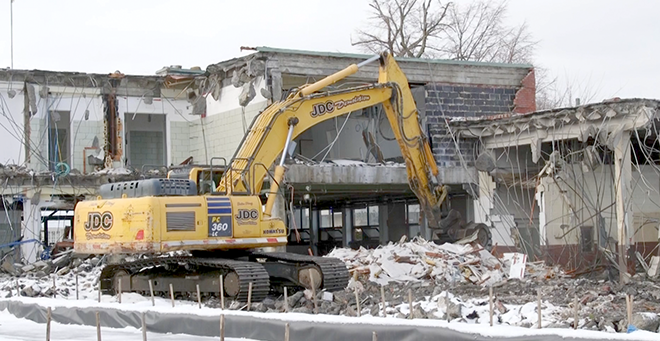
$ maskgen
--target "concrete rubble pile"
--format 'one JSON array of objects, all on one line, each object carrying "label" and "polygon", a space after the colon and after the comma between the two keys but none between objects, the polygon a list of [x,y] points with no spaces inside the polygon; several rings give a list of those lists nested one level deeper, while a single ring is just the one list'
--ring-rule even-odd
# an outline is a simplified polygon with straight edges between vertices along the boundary
[{"label": "concrete rubble pile", "polygon": [[[577,324],[578,329],[598,330],[612,332],[626,332],[628,327],[625,294],[633,295],[635,303],[632,324],[635,328],[660,333],[660,284],[636,276],[624,286],[611,281],[606,275],[594,278],[572,278],[553,268],[537,262],[528,262],[519,254],[506,254],[500,260],[476,244],[439,244],[416,238],[406,242],[392,243],[370,250],[335,249],[328,256],[343,259],[352,276],[346,290],[331,293],[323,291],[316,293],[316,301],[310,290],[296,291],[290,288],[286,306],[282,295],[274,293],[262,302],[251,303],[250,311],[278,314],[287,310],[294,313],[322,314],[352,316],[385,316],[389,318],[405,318],[446,320],[471,324],[488,324],[490,319],[489,287],[493,288],[494,324],[538,328],[537,299],[541,292],[543,328],[573,328],[575,310],[574,301],[577,296],[579,317]],[[76,300],[76,282],[78,282],[80,300],[97,301],[98,278],[106,260],[98,256],[80,259],[67,252],[55,257],[52,261],[42,261],[28,265],[15,264],[9,261],[3,262],[0,274],[0,298],[16,298],[17,287],[21,297],[53,297],[57,299]],[[137,294],[127,294],[124,302],[145,302],[151,299]],[[220,308],[220,302],[216,296],[203,299],[205,307]],[[246,310],[245,302],[226,301],[229,310]],[[181,304],[196,304],[196,297],[187,297]],[[115,302],[115,298],[104,295],[104,302]],[[411,312],[408,293],[412,295],[413,307]]]},{"label": "concrete rubble pile", "polygon": [[448,282],[467,282],[484,286],[491,286],[506,280],[513,271],[514,277],[531,276],[546,276],[551,277],[559,274],[557,269],[545,267],[542,263],[530,263],[524,262],[524,255],[516,254],[507,254],[503,259],[499,259],[477,244],[453,244],[447,243],[440,245],[417,237],[408,242],[402,241],[370,249],[361,248],[357,250],[343,248],[334,250],[327,256],[342,259],[347,265],[350,271],[354,276],[363,275],[368,276],[369,280],[375,283],[383,285],[393,282],[403,283],[407,282],[430,281],[435,283]]},{"label": "concrete rubble pile", "polygon": [[3,262],[0,274],[0,298],[9,298],[15,296],[18,289],[20,296],[29,297],[76,297],[76,274],[78,278],[78,288],[80,293],[92,295],[97,287],[99,277],[104,263],[102,257],[90,257],[86,259],[74,258],[71,249],[58,255],[51,260],[41,261],[26,265],[18,264],[13,264],[7,259]]}]

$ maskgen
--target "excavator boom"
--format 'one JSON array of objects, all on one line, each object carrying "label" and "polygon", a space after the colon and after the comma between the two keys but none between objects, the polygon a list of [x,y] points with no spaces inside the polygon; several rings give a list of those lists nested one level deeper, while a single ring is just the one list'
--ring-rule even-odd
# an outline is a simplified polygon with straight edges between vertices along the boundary
[{"label": "excavator boom", "polygon": [[[235,154],[229,167],[218,185],[217,191],[221,193],[254,195],[259,194],[268,169],[275,161],[278,155],[284,153],[288,142],[319,123],[366,107],[382,104],[406,164],[409,184],[420,201],[421,207],[432,226],[440,219],[440,207],[446,196],[445,186],[438,186],[435,180],[438,170],[427,140],[420,126],[418,112],[406,77],[394,59],[389,54],[385,53],[357,65],[353,65],[316,83],[307,86],[292,94],[284,101],[275,103],[255,118],[240,147]],[[319,92],[323,88],[356,72],[361,66],[376,60],[380,61],[378,84],[333,91]],[[271,186],[278,187],[282,177],[283,169],[280,164],[275,170],[275,175]],[[270,192],[273,198],[277,192],[277,188],[271,187]],[[270,215],[271,202],[264,213]],[[284,133],[292,127],[292,135]]]},{"label": "excavator boom", "polygon": [[[157,257],[107,266],[101,274],[101,289],[113,293],[119,280],[124,291],[146,292],[153,279],[156,293],[165,293],[173,282],[182,294],[191,292],[195,284],[188,278],[195,278],[204,294],[219,294],[219,284],[223,283],[224,295],[245,300],[249,286],[257,301],[265,297],[268,292],[285,286],[340,290],[348,284],[348,273],[344,264],[337,259],[271,251],[287,244],[287,229],[282,218],[273,214],[272,209],[284,177],[285,161],[290,142],[315,125],[350,112],[381,104],[391,126],[405,162],[410,186],[417,197],[430,227],[443,229],[440,207],[447,195],[447,189],[436,180],[438,169],[427,140],[420,126],[418,112],[406,78],[392,56],[384,53],[358,64],[354,64],[313,84],[303,86],[282,101],[274,103],[256,117],[229,165],[225,168],[214,192],[200,196],[197,187],[214,182],[216,174],[213,168],[191,170],[187,178],[155,179],[102,185],[99,199],[80,202],[75,209],[74,246],[76,252],[86,254],[151,254],[183,250],[190,251],[193,255],[185,257]],[[328,91],[326,87],[356,73],[362,65],[380,61],[378,82],[368,85]],[[259,196],[266,176],[271,177],[268,199],[263,210]],[[272,176],[270,170],[280,155]]]}]

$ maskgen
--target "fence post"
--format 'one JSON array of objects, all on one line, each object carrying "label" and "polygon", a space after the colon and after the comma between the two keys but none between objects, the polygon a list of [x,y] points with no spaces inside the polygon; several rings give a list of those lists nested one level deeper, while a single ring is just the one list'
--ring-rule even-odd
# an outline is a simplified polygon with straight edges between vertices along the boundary
[{"label": "fence post", "polygon": [[147,282],[149,282],[150,293],[151,297],[152,306],[155,306],[154,294],[153,287],[153,283],[151,279]]},{"label": "fence post", "polygon": [[222,273],[219,277],[220,281],[220,295],[221,305],[221,309],[225,309],[224,290],[223,276]]},{"label": "fence post", "polygon": [[225,318],[224,314],[221,314],[220,319],[220,340],[223,341],[225,340]]},{"label": "fence post", "polygon": [[142,312],[141,315],[142,331],[143,341],[147,341],[147,334],[146,323],[146,319],[145,312]]},{"label": "fence post", "polygon": [[288,296],[288,288],[286,287],[284,287],[284,306],[285,312],[287,312],[289,311]]},{"label": "fence post", "polygon": [[574,298],[574,329],[577,329],[578,327],[579,318],[578,311],[579,309],[578,304],[578,299],[577,294]]},{"label": "fence post", "polygon": [[381,289],[381,293],[382,309],[383,317],[386,317],[386,303],[385,298],[384,285],[382,285],[380,289]]},{"label": "fence post", "polygon": [[171,283],[169,284],[171,300],[172,307],[175,307],[174,294],[173,288],[173,284]]},{"label": "fence post", "polygon": [[414,309],[413,302],[412,293],[412,289],[409,288],[408,292],[409,304],[410,312],[409,319],[413,319],[413,313]]},{"label": "fence post", "polygon": [[52,314],[51,307],[48,307],[47,310],[47,324],[46,337],[46,341],[50,341],[51,327]]},{"label": "fence post", "polygon": [[357,288],[355,288],[354,292],[356,300],[357,308],[357,316],[359,317],[361,316],[360,301],[358,293]]},{"label": "fence post", "polygon": [[538,329],[541,329],[542,327],[542,307],[541,292],[540,288],[537,288],[537,293],[538,299],[537,297],[538,303],[537,301],[538,305]]},{"label": "fence post", "polygon": [[196,286],[198,302],[199,309],[201,309],[201,297],[199,284],[196,285]]},{"label": "fence post", "polygon": [[97,341],[101,341],[101,331],[100,318],[100,314],[98,311],[95,313],[96,319],[97,339]]},{"label": "fence post", "polygon": [[310,282],[312,294],[313,295],[314,313],[317,314],[318,312],[318,304],[316,295],[315,284],[313,277],[312,269],[310,268],[309,270]]},{"label": "fence post", "polygon": [[251,305],[252,288],[253,284],[252,282],[249,282],[248,291],[247,312],[248,311],[250,311]]},{"label": "fence post", "polygon": [[493,290],[492,286],[490,287],[489,288],[489,308],[490,324],[491,328],[493,325],[494,305],[493,298]]}]

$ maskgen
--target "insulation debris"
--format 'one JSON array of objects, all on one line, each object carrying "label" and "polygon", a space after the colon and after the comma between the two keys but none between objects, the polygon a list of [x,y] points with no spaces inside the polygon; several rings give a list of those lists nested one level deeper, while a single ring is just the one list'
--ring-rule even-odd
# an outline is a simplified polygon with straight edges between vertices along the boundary
[{"label": "insulation debris", "polygon": [[[483,286],[491,286],[503,281],[514,273],[516,278],[521,278],[526,275],[545,275],[552,271],[542,271],[543,264],[530,264],[520,260],[526,259],[522,254],[508,254],[501,260],[497,258],[477,244],[469,244],[463,245],[446,243],[441,245],[417,237],[410,241],[393,243],[373,249],[361,248],[357,250],[342,248],[336,248],[327,256],[339,258],[347,264],[350,272],[369,276],[370,281],[383,285],[393,282],[401,283],[410,281],[415,282],[424,281],[460,283],[467,282]],[[526,265],[534,268],[525,271]]]}]

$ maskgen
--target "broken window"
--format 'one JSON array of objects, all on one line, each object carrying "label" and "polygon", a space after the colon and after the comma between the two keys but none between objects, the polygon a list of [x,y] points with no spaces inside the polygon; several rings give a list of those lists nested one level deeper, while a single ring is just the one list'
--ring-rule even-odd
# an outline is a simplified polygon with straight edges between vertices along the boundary
[{"label": "broken window", "polygon": [[412,238],[416,236],[422,236],[422,232],[420,224],[420,208],[419,204],[407,204],[406,215],[406,221],[408,225],[409,229],[409,237]]},{"label": "broken window", "polygon": [[341,229],[342,224],[341,219],[342,218],[341,211],[335,212],[333,208],[328,209],[324,209],[319,211],[320,219],[320,241],[325,242],[330,242],[332,247],[337,246],[341,246],[341,242],[343,241],[343,232]]},{"label": "broken window", "polygon": [[166,122],[165,115],[155,114],[138,114],[126,113],[125,118],[125,132],[126,154],[128,157],[128,164],[137,169],[139,169],[144,166],[163,166],[166,162],[166,134],[165,136]]},{"label": "broken window", "polygon": [[70,163],[69,147],[70,139],[70,113],[65,111],[49,111],[48,128],[48,134],[49,162],[51,170],[58,171],[57,163]]},{"label": "broken window", "polygon": [[320,213],[320,228],[332,228],[333,226],[332,221],[331,210],[327,209],[323,209],[325,210],[320,210],[319,215]]},{"label": "broken window", "polygon": [[581,226],[580,229],[580,241],[581,251],[584,252],[593,252],[594,238],[593,226]]},{"label": "broken window", "polygon": [[364,208],[356,208],[353,213],[354,221],[354,240],[359,241],[365,239],[372,240],[370,239],[379,240],[379,232],[378,205],[372,205]]}]

